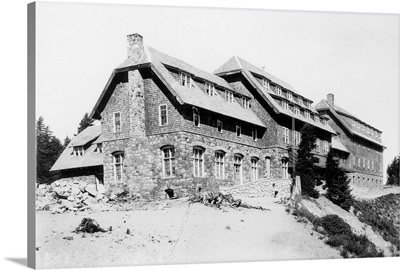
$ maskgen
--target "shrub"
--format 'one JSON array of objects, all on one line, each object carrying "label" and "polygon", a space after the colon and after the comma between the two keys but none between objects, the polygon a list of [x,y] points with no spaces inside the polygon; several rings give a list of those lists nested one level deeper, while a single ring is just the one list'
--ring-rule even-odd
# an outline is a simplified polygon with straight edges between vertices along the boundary
[{"label": "shrub", "polygon": [[334,235],[351,235],[352,233],[350,225],[348,224],[341,218],[337,215],[327,215],[322,218],[321,219],[321,224],[324,229],[328,234],[329,236]]}]

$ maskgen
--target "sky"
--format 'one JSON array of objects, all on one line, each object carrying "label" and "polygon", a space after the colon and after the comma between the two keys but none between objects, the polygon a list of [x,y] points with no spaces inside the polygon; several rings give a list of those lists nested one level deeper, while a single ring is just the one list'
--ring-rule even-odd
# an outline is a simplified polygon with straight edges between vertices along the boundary
[{"label": "sky", "polygon": [[315,105],[329,93],[335,94],[335,103],[353,114],[363,121],[383,131],[382,139],[387,148],[384,152],[384,168],[399,152],[399,17],[395,15],[325,12],[275,11],[248,9],[157,7],[125,5],[57,3],[38,2],[37,6],[36,55],[36,118],[43,116],[46,124],[61,141],[67,136],[72,137],[76,132],[79,123],[85,113],[90,113],[112,72],[126,57],[126,35],[134,33],[140,33],[147,45],[206,71],[213,72],[232,56],[236,55],[259,67],[265,67],[266,71],[290,84],[302,95],[313,100]]}]

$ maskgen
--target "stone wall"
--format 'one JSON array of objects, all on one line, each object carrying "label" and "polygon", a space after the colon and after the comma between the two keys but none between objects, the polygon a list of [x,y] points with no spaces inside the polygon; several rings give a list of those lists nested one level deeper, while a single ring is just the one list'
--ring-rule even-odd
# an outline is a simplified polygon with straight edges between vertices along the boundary
[{"label": "stone wall", "polygon": [[[263,178],[257,181],[245,183],[245,184],[232,187],[221,187],[220,189],[225,192],[230,193],[234,196],[257,197],[274,196],[274,191],[278,191],[277,197],[280,198],[289,197],[290,195],[291,187],[292,183],[292,179]],[[273,183],[275,183],[275,187],[272,187]]]}]

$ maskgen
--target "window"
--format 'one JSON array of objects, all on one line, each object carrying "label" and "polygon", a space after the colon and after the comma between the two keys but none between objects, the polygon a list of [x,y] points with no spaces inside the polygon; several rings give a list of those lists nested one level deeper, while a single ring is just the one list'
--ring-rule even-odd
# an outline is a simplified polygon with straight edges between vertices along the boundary
[{"label": "window", "polygon": [[191,79],[190,75],[189,75],[185,73],[181,73],[180,82],[181,86],[182,85],[190,88],[191,86]]},{"label": "window", "polygon": [[362,167],[365,168],[365,158],[363,158],[362,161]]},{"label": "window", "polygon": [[322,124],[325,125],[327,124],[327,120],[324,118],[322,118],[321,121]]},{"label": "window", "polygon": [[211,96],[215,96],[214,95],[215,88],[214,85],[206,82],[205,84],[206,86],[206,93]]},{"label": "window", "polygon": [[370,160],[368,158],[367,163],[367,168],[369,171],[370,167]]},{"label": "window", "polygon": [[261,80],[263,81],[263,87],[269,90],[270,90],[270,84],[268,80],[266,79]]},{"label": "window", "polygon": [[304,117],[307,119],[310,119],[310,112],[309,111],[305,111],[304,113]]},{"label": "window", "polygon": [[253,141],[257,141],[257,128],[253,127],[252,132],[252,139]]},{"label": "window", "polygon": [[282,99],[281,104],[282,108],[286,110],[289,110],[288,102],[283,100]]},{"label": "window", "polygon": [[219,120],[217,120],[217,131],[221,133],[222,133],[223,126],[223,122]]},{"label": "window", "polygon": [[287,144],[289,143],[289,129],[284,127],[283,128],[283,142]]},{"label": "window", "polygon": [[120,153],[120,152],[113,155],[114,165],[114,180],[117,181],[121,181],[123,176],[123,153]]},{"label": "window", "polygon": [[323,148],[323,153],[326,154],[327,154],[329,150],[329,146],[328,141],[324,141]]},{"label": "window", "polygon": [[357,165],[356,164],[356,158],[357,157],[353,156],[353,166]]},{"label": "window", "polygon": [[282,91],[280,86],[276,85],[275,87],[275,91],[277,95],[282,96]]},{"label": "window", "polygon": [[250,100],[244,97],[243,96],[242,101],[243,108],[250,108]]},{"label": "window", "polygon": [[308,108],[312,107],[311,106],[311,102],[310,102],[306,100],[304,100],[304,105]]},{"label": "window", "polygon": [[252,157],[251,160],[251,165],[252,181],[254,181],[258,180],[258,158],[254,157]]},{"label": "window", "polygon": [[317,138],[316,141],[316,152],[319,153],[320,153],[320,143],[321,143],[320,139]]},{"label": "window", "polygon": [[320,123],[320,118],[317,114],[315,117],[315,121],[316,123]]},{"label": "window", "polygon": [[374,170],[374,163],[375,163],[373,159],[371,162],[371,169]]},{"label": "window", "polygon": [[197,108],[193,108],[193,121],[195,126],[198,127],[200,126],[200,117],[199,112]]},{"label": "window", "polygon": [[240,124],[237,124],[236,127],[236,133],[237,137],[241,137],[241,128]]},{"label": "window", "polygon": [[265,174],[267,178],[270,178],[271,174],[271,161],[270,157],[266,157],[265,160],[266,164],[264,165],[266,165],[265,170]]},{"label": "window", "polygon": [[175,154],[174,147],[166,147],[162,149],[162,163],[163,177],[166,178],[175,176]]},{"label": "window", "polygon": [[116,112],[113,114],[114,122],[113,120],[114,127],[113,125],[114,131],[114,133],[118,133],[121,132],[121,114],[120,112]]},{"label": "window", "polygon": [[288,92],[287,95],[288,100],[293,101],[293,96],[291,92]]},{"label": "window", "polygon": [[234,169],[235,179],[236,179],[240,181],[240,184],[243,184],[242,171],[242,156],[238,154],[235,154],[234,157]]},{"label": "window", "polygon": [[283,159],[282,160],[282,178],[284,179],[288,179],[289,175],[288,174],[288,160],[289,159],[285,158]]},{"label": "window", "polygon": [[301,140],[301,136],[300,132],[295,131],[294,138],[295,142],[294,140],[294,144],[295,146],[299,146]]},{"label": "window", "polygon": [[159,106],[159,124],[160,126],[164,126],[168,124],[167,111],[167,105],[163,104]]},{"label": "window", "polygon": [[230,91],[226,91],[226,98],[228,102],[233,103],[234,98],[233,94],[234,93]]},{"label": "window", "polygon": [[358,167],[361,167],[361,160],[359,156],[358,159]]},{"label": "window", "polygon": [[204,150],[201,148],[199,148],[195,147],[197,148],[193,148],[193,175],[196,177],[203,177],[204,175],[204,160],[203,156],[204,154]]},{"label": "window", "polygon": [[294,107],[294,112],[297,116],[298,115],[300,114],[300,110],[299,107],[295,106]]},{"label": "window", "polygon": [[224,159],[225,153],[221,151],[217,151],[216,153],[215,151],[215,172],[216,178],[221,179],[225,178],[224,165]]},{"label": "window", "polygon": [[73,154],[76,156],[82,156],[84,154],[84,150],[83,146],[77,146],[73,147]]}]

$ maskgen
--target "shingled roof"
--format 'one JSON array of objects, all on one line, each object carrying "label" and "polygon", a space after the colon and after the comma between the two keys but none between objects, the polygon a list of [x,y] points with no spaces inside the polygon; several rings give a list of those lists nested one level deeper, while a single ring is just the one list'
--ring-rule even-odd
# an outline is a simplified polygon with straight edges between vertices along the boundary
[{"label": "shingled roof", "polygon": [[[322,123],[314,121],[311,119],[307,119],[301,115],[296,114],[288,110],[283,109],[270,94],[275,93],[271,90],[269,90],[262,86],[254,76],[254,74],[267,78],[273,82],[293,92],[302,97],[302,96],[297,93],[292,86],[275,77],[261,69],[260,69],[246,61],[236,56],[230,58],[230,59],[213,73],[222,76],[222,75],[234,72],[241,72],[243,75],[255,89],[259,91],[266,101],[273,109],[277,113],[286,115],[294,118],[306,123],[308,123],[321,129],[329,132],[335,135],[335,131],[328,125],[323,125]],[[309,110],[319,114],[313,108]]]},{"label": "shingled roof", "polygon": [[[50,171],[54,171],[85,167],[98,166],[103,165],[103,153],[95,152],[97,145],[93,142],[100,137],[101,130],[101,126],[89,126],[75,137],[71,141],[65,149],[52,167]],[[77,156],[73,154],[73,146],[83,146],[86,148],[82,156]]]},{"label": "shingled roof", "polygon": [[196,78],[210,82],[221,88],[236,92],[225,80],[220,77],[197,68],[183,61],[167,55],[143,44],[145,55],[134,61],[130,57],[115,69],[89,117],[99,117],[98,112],[101,111],[101,104],[106,102],[106,97],[111,95],[106,95],[107,91],[114,91],[109,87],[117,73],[132,69],[136,69],[145,66],[149,66],[176,98],[179,103],[191,105],[201,108],[259,126],[265,127],[264,124],[251,109],[246,109],[235,102],[228,102],[220,96],[209,96],[197,86],[194,81],[192,88],[184,87],[175,79],[167,68],[171,67],[190,74],[192,78]]},{"label": "shingled roof", "polygon": [[[359,120],[359,119],[343,109],[336,105],[331,106],[327,101],[323,99],[318,103],[315,107],[317,111],[329,110],[335,117],[345,128],[347,130],[352,134],[374,143],[380,146],[385,147],[381,142],[373,138],[367,136],[355,130],[349,125],[346,123],[342,117],[342,115],[348,116],[357,120],[364,123],[363,121]],[[377,130],[379,129],[373,128]],[[366,124],[369,126],[371,125]]]}]

